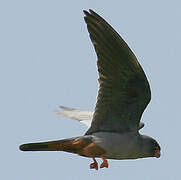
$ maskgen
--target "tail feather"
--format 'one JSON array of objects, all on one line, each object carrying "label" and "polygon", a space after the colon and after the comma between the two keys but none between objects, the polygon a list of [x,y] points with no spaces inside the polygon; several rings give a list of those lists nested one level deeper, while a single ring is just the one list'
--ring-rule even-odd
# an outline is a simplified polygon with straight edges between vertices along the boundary
[{"label": "tail feather", "polygon": [[98,157],[106,152],[106,151],[93,142],[91,137],[89,136],[79,136],[81,137],[77,137],[66,139],[55,141],[41,142],[37,143],[33,143],[23,144],[19,146],[20,150],[25,151],[63,151],[77,154],[82,156],[89,157]]},{"label": "tail feather", "polygon": [[19,149],[23,151],[71,151],[68,149],[72,149],[69,147],[73,147],[71,146],[73,139],[74,141],[73,137],[72,139],[68,139],[55,141],[42,142],[36,143],[32,143],[24,144],[20,145]]}]

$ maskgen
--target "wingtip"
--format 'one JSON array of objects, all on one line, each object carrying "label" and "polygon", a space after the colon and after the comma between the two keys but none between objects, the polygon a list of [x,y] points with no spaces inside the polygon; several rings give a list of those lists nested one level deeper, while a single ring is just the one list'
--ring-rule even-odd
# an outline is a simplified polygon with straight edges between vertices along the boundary
[{"label": "wingtip", "polygon": [[89,12],[92,14],[96,13],[91,9],[89,9]]},{"label": "wingtip", "polygon": [[64,106],[60,105],[59,104],[59,108],[63,110],[76,110],[73,108]]},{"label": "wingtip", "polygon": [[65,107],[66,106],[59,105],[59,108],[64,109]]},{"label": "wingtip", "polygon": [[90,8],[87,12],[87,10],[83,10],[83,13],[87,16],[91,15],[96,14],[95,11],[94,11],[91,9]]},{"label": "wingtip", "polygon": [[83,14],[84,13],[86,17],[87,15],[88,17],[89,13],[87,10],[83,10]]}]

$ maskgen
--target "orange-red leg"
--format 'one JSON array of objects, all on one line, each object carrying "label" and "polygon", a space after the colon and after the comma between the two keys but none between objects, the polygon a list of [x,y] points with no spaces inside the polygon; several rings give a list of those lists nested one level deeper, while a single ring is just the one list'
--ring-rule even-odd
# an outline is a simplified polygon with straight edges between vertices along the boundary
[{"label": "orange-red leg", "polygon": [[103,161],[103,162],[100,166],[100,168],[105,168],[103,167],[108,168],[108,162],[104,157],[100,156],[100,157]]},{"label": "orange-red leg", "polygon": [[93,158],[93,160],[94,162],[90,164],[90,169],[94,169],[98,170],[98,164],[95,158]]}]

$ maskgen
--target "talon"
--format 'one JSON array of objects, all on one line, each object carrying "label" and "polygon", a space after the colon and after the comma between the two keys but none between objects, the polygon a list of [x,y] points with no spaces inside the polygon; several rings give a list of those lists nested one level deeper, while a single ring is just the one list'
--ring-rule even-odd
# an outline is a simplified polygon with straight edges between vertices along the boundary
[{"label": "talon", "polygon": [[94,162],[90,164],[90,169],[94,169],[98,170],[98,164],[96,160],[94,159],[96,158],[93,158]]},{"label": "talon", "polygon": [[90,165],[90,169],[94,169],[98,170],[98,164],[96,163],[91,163]]},{"label": "talon", "polygon": [[103,159],[103,163],[101,164],[100,168],[105,168],[103,167],[108,168],[108,162],[104,157],[100,157]]}]

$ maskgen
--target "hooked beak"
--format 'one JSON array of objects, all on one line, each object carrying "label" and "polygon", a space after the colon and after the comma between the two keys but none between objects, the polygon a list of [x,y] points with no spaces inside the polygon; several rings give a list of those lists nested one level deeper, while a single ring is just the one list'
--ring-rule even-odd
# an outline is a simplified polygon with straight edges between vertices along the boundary
[{"label": "hooked beak", "polygon": [[157,159],[158,158],[161,156],[160,151],[159,149],[156,149],[154,153],[154,155]]}]

